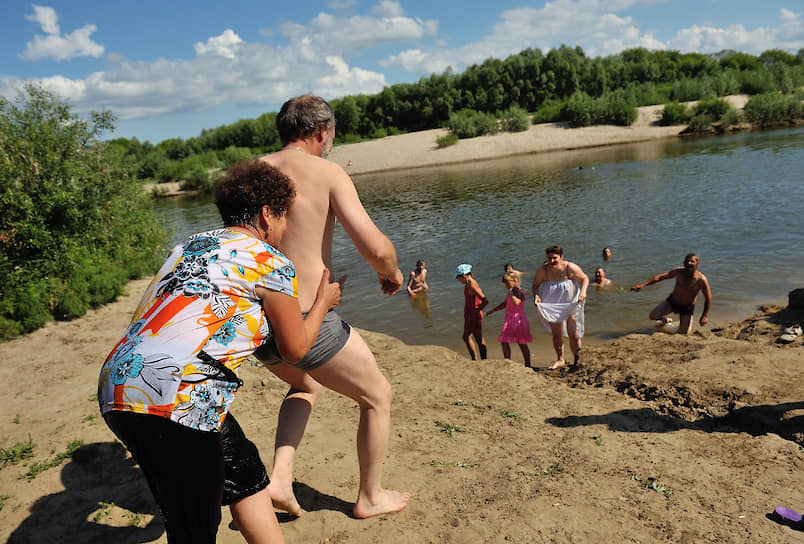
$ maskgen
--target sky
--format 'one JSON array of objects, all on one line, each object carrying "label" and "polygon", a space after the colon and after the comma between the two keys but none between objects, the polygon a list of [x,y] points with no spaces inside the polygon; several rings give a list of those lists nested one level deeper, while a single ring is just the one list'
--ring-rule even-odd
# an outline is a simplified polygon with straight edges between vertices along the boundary
[{"label": "sky", "polygon": [[794,54],[804,47],[804,3],[799,0],[586,0],[523,1],[425,0],[345,0],[290,2],[248,0],[142,0],[122,2],[90,0],[44,0],[40,3],[3,0],[0,36],[0,95],[13,101],[26,80],[36,83],[65,99],[79,115],[108,108],[117,117],[115,133],[107,136],[133,138],[154,143],[170,138],[198,136],[202,130],[277,111],[287,98],[310,92],[329,100],[347,95],[377,93],[390,84],[413,82],[451,67],[456,74],[491,57],[503,59],[526,48],[539,48],[545,53],[559,45],[580,46],[589,57],[608,56],[629,48],[709,53],[732,49],[756,55],[768,49],[782,49]]}]

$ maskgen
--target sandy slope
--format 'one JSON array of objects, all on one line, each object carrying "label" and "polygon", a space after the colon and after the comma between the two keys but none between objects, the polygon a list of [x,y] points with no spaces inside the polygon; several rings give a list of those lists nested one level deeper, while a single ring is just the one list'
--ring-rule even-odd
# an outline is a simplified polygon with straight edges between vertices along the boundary
[{"label": "sandy slope", "polygon": [[[360,521],[348,516],[357,490],[357,462],[353,443],[358,410],[351,402],[331,393],[324,395],[314,413],[297,462],[297,493],[306,513],[299,519],[280,518],[288,542],[425,543],[530,542],[760,542],[774,544],[804,542],[804,535],[765,518],[779,503],[804,509],[804,389],[801,384],[804,339],[785,346],[774,343],[780,329],[804,315],[772,310],[732,326],[686,337],[662,334],[629,336],[584,350],[581,367],[562,373],[533,372],[516,363],[496,359],[477,364],[443,347],[405,345],[390,336],[364,332],[394,390],[393,425],[386,467],[386,484],[415,494],[410,506],[403,513]],[[52,323],[31,335],[0,345],[0,380],[8,386],[0,401],[0,447],[31,439],[36,446],[33,461],[49,460],[75,438],[85,442],[72,459],[27,481],[20,478],[30,467],[9,464],[0,469],[0,495],[6,496],[0,516],[0,541],[42,543],[167,542],[142,477],[98,417],[94,393],[99,364],[123,330],[146,281],[132,282],[127,296],[74,322]],[[276,412],[286,388],[261,368],[247,365],[242,372],[246,385],[235,400],[234,412],[270,464]],[[243,542],[225,511],[218,542]],[[441,430],[445,425],[457,426],[451,436]]]}]

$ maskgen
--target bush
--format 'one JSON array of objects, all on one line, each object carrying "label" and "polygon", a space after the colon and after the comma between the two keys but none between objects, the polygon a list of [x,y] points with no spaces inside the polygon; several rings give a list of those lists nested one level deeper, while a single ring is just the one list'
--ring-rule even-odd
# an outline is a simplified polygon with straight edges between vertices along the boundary
[{"label": "bush", "polygon": [[440,148],[448,147],[457,143],[459,139],[456,134],[447,134],[447,135],[440,137],[436,139],[437,146]]},{"label": "bush", "polygon": [[533,115],[532,122],[534,124],[557,122],[563,121],[562,114],[566,104],[566,101],[556,100],[545,100]]},{"label": "bush", "polygon": [[678,102],[684,102],[704,99],[714,97],[715,94],[708,80],[705,78],[703,79],[682,79],[674,83],[669,97],[671,101]]},{"label": "bush", "polygon": [[471,110],[464,109],[452,114],[451,114],[446,126],[450,132],[461,139],[470,138],[487,134],[493,134],[499,132],[499,123],[496,118],[492,115]]},{"label": "bush", "polygon": [[744,109],[745,119],[752,124],[763,127],[779,124],[789,123],[802,118],[804,114],[800,97],[796,95],[781,95],[777,93],[767,93],[751,97]]},{"label": "bush", "polygon": [[726,130],[731,127],[740,124],[744,122],[744,117],[742,112],[734,108],[730,108],[721,118],[720,121],[722,130]]},{"label": "bush", "polygon": [[731,109],[733,109],[729,103],[722,99],[704,99],[694,106],[694,115],[698,115],[701,114],[709,116],[715,120],[719,120],[724,115]]},{"label": "bush", "polygon": [[568,121],[571,126],[578,127],[591,126],[595,118],[595,100],[585,93],[578,91],[570,96],[562,113],[562,117]]},{"label": "bush", "polygon": [[510,132],[521,132],[527,130],[530,125],[529,117],[527,111],[520,107],[516,106],[512,106],[502,114],[501,125],[503,131]]},{"label": "bush", "polygon": [[112,128],[112,114],[92,112],[90,122],[71,114],[70,107],[54,95],[27,83],[15,103],[0,97],[0,201],[3,205],[0,224],[0,338],[7,338],[36,329],[53,317],[70,318],[82,315],[86,309],[112,300],[121,293],[128,280],[153,271],[162,258],[165,237],[156,220],[151,201],[124,162],[112,159],[120,153],[107,153],[107,145],[97,139],[100,133]]},{"label": "bush", "polygon": [[679,125],[688,123],[692,116],[691,110],[686,105],[675,102],[671,102],[665,105],[660,122],[663,125]]}]

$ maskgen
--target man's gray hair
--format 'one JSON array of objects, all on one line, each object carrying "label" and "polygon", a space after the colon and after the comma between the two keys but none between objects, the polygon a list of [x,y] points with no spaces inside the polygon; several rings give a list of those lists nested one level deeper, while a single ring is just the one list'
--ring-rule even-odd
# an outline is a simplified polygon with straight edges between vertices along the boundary
[{"label": "man's gray hair", "polygon": [[307,94],[290,99],[283,104],[276,118],[276,124],[282,145],[286,145],[294,140],[305,139],[312,135],[324,124],[331,132],[334,127],[334,114],[329,104],[323,99],[317,96]]}]

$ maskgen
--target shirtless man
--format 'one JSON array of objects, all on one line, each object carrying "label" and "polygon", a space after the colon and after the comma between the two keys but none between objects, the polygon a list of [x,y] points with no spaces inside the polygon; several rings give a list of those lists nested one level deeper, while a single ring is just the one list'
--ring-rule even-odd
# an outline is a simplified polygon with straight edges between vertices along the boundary
[{"label": "shirtless man", "polygon": [[703,293],[704,299],[704,309],[699,321],[701,326],[708,322],[708,315],[712,300],[711,293],[707,278],[698,270],[699,262],[698,256],[694,254],[685,255],[683,266],[674,268],[667,272],[656,275],[644,282],[631,287],[631,291],[639,291],[647,286],[660,281],[675,278],[675,285],[670,295],[653,309],[649,315],[650,319],[668,322],[665,316],[670,313],[678,313],[680,318],[678,333],[687,334],[691,333],[695,301],[699,293]]},{"label": "shirtless man", "polygon": [[595,278],[594,285],[597,287],[606,287],[611,285],[612,281],[606,277],[606,272],[602,267],[598,267],[595,271]]},{"label": "shirtless man", "polygon": [[[277,360],[269,346],[261,346],[255,353],[273,373],[291,386],[280,408],[276,433],[274,462],[270,477],[269,492],[275,507],[297,516],[302,513],[292,489],[295,454],[302,437],[313,406],[325,386],[356,401],[360,409],[357,443],[360,476],[359,491],[353,510],[354,517],[364,518],[402,510],[410,501],[410,494],[383,488],[381,480],[383,463],[389,441],[391,393],[390,384],[380,371],[372,352],[358,333],[331,311],[325,319],[315,345],[298,364],[293,365]],[[286,101],[277,116],[276,123],[283,146],[281,150],[262,159],[280,170],[294,182],[296,197],[287,213],[287,231],[278,249],[294,262],[298,281],[299,302],[303,311],[309,309],[313,304],[319,279],[324,269],[333,270],[332,243],[336,218],[340,223],[362,256],[376,270],[383,294],[393,295],[402,288],[404,278],[397,264],[397,256],[393,244],[376,226],[363,207],[353,182],[343,168],[325,159],[333,144],[335,125],[334,115],[328,103],[319,97],[305,95]]]},{"label": "shirtless man", "polygon": [[411,271],[409,277],[407,287],[407,291],[410,296],[429,290],[429,287],[426,282],[426,278],[427,272],[424,261],[418,259],[415,270]]},{"label": "shirtless man", "polygon": [[557,358],[548,369],[555,370],[567,366],[564,357],[563,338],[565,334],[569,337],[570,347],[574,357],[574,364],[578,360],[583,332],[583,308],[578,309],[577,303],[581,303],[585,300],[590,279],[577,264],[564,260],[562,247],[552,246],[545,250],[548,261],[537,270],[532,285],[534,304],[539,311],[539,318],[546,331],[551,333]]}]

